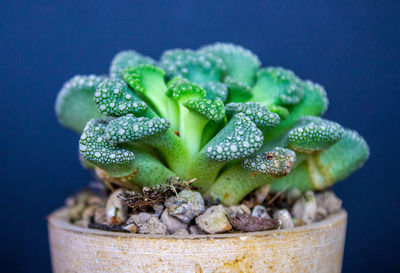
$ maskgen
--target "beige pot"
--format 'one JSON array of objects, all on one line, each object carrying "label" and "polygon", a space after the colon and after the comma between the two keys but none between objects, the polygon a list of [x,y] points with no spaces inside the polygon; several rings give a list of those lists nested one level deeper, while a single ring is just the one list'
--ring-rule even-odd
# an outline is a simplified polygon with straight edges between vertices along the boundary
[{"label": "beige pot", "polygon": [[97,230],[81,228],[71,224],[67,220],[67,209],[60,209],[51,214],[48,219],[48,223],[53,272],[58,273],[77,272],[81,273],[86,272],[322,272],[341,272],[346,227],[347,215],[343,210],[317,223],[307,226],[292,229],[261,232],[212,235],[192,235],[184,237],[170,236],[152,236],[135,234],[108,232]]}]

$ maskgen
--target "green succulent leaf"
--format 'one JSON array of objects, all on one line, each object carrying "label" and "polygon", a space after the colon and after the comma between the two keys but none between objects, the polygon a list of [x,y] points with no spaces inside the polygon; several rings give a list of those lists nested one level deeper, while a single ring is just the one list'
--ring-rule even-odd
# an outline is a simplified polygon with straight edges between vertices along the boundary
[{"label": "green succulent leaf", "polygon": [[302,81],[295,75],[292,71],[284,69],[280,67],[271,67],[264,69],[260,70],[257,74],[257,81],[253,89],[253,93],[254,95],[252,99],[254,101],[262,103],[266,105],[281,105],[285,106],[298,104],[303,98],[304,94],[304,89]]},{"label": "green succulent leaf", "polygon": [[130,87],[139,93],[161,116],[170,120],[173,128],[177,128],[178,124],[178,112],[177,107],[171,99],[167,95],[167,86],[165,82],[165,72],[161,69],[157,67],[149,65],[140,65],[126,68],[123,72],[123,77]]},{"label": "green succulent leaf", "polygon": [[[161,69],[157,67],[150,65],[140,65],[128,67],[122,71],[123,78],[127,84],[135,90],[141,93],[145,94],[152,91],[152,89],[160,90],[160,86],[164,87],[165,86],[164,80],[165,72]],[[166,89],[164,88],[164,92],[156,95],[164,95]]]},{"label": "green succulent leaf", "polygon": [[328,169],[333,182],[340,181],[345,179],[351,174],[363,166],[366,161],[369,157],[370,153],[369,147],[365,140],[358,132],[349,129],[345,129],[341,139],[329,149],[319,155],[319,159],[320,165]]},{"label": "green succulent leaf", "polygon": [[64,126],[75,131],[76,132],[81,133],[88,121],[94,118],[101,118],[102,114],[98,110],[93,98],[95,92],[98,84],[103,81],[105,77],[93,75],[86,76],[82,75],[77,75],[65,83],[64,85],[58,94],[56,101],[55,108],[56,114],[60,123]]},{"label": "green succulent leaf", "polygon": [[165,51],[161,58],[160,66],[165,70],[167,75],[169,78],[178,77],[184,78],[199,84],[211,81],[218,82],[222,77],[225,67],[220,59],[211,54],[189,50],[174,49],[176,50],[171,50]]},{"label": "green succulent leaf", "polygon": [[200,86],[185,79],[176,79],[168,83],[168,88],[167,95],[172,98],[176,101],[182,103],[183,103],[190,100],[195,100],[204,98],[206,96],[206,92]]},{"label": "green succulent leaf", "polygon": [[251,89],[248,85],[238,81],[234,79],[229,76],[228,76],[224,79],[224,83],[227,85],[228,89],[228,97],[227,102],[235,102],[239,103],[242,102],[246,102],[250,100],[252,98],[253,94]]},{"label": "green succulent leaf", "polygon": [[213,161],[218,161],[222,162],[227,161],[234,160],[246,157],[254,153],[262,146],[263,140],[263,135],[254,122],[252,122],[250,118],[241,113],[236,114],[222,131],[212,139],[206,150],[206,154],[209,159]]},{"label": "green succulent leaf", "polygon": [[288,118],[289,116],[289,110],[286,108],[281,106],[275,105],[269,105],[268,108],[271,112],[278,114],[278,115],[282,121]]},{"label": "green succulent leaf", "polygon": [[129,67],[130,67],[142,64],[155,64],[155,61],[149,57],[144,56],[133,50],[125,50],[127,51],[122,51],[117,54],[112,60],[109,73],[111,78],[118,78],[122,79],[122,74],[123,70]]},{"label": "green succulent leaf", "polygon": [[198,113],[203,116],[209,120],[212,120],[217,121],[223,119],[225,116],[225,107],[222,101],[218,100],[213,101],[208,99],[200,99],[196,100],[193,100],[185,101],[184,105],[185,107],[194,111]]},{"label": "green succulent leaf", "polygon": [[228,95],[228,88],[226,84],[218,82],[208,82],[200,85],[206,92],[206,96],[205,98],[213,101],[218,99],[225,103],[227,101]]},{"label": "green succulent leaf", "polygon": [[99,84],[96,91],[94,95],[94,100],[97,105],[99,111],[104,114],[108,116],[117,117],[123,116],[128,114],[132,114],[141,115],[147,110],[147,106],[144,102],[139,100],[135,94],[129,89],[125,82],[119,79],[109,79],[104,81]]},{"label": "green succulent leaf", "polygon": [[296,159],[295,153],[292,150],[276,147],[266,153],[258,154],[242,160],[241,164],[237,164],[229,168],[222,173],[206,194],[210,199],[224,203],[226,205],[231,206],[236,204],[242,200],[247,194],[261,186],[273,182],[276,178],[284,176],[291,172],[294,166]]},{"label": "green succulent leaf", "polygon": [[296,160],[296,154],[291,150],[279,147],[276,147],[271,150],[264,153],[255,155],[251,157],[244,159],[241,163],[243,168],[248,171],[257,173],[266,174],[277,177],[283,176],[288,174],[292,169]]},{"label": "green succulent leaf", "polygon": [[326,111],[328,107],[329,103],[326,92],[323,86],[308,80],[304,82],[305,95],[304,102],[299,104],[299,106],[291,109],[291,113],[299,115],[301,112],[302,116],[308,115],[315,116],[322,116]]},{"label": "green succulent leaf", "polygon": [[192,160],[186,170],[184,178],[187,179],[197,178],[193,185],[205,191],[212,186],[223,166],[228,162],[244,158],[256,152],[261,146],[263,142],[263,134],[251,120],[241,112],[232,117],[232,119],[208,143]]},{"label": "green succulent leaf", "polygon": [[148,186],[149,187],[156,185],[163,184],[167,178],[172,177],[170,176],[176,177],[176,173],[175,173],[169,168],[162,163],[159,159],[145,151],[140,149],[135,149],[135,155],[136,157],[134,163],[134,170],[138,170],[138,172],[132,181],[129,182],[142,187]]},{"label": "green succulent leaf", "polygon": [[176,174],[164,165],[160,160],[143,149],[135,147],[135,159],[133,165],[133,172],[127,175],[116,177],[111,176],[107,173],[101,172],[96,168],[96,173],[99,178],[118,185],[124,188],[130,189],[137,190],[137,186],[142,187],[150,187],[156,185],[163,184],[166,179],[172,176],[176,178]]},{"label": "green succulent leaf", "polygon": [[256,73],[260,66],[260,62],[257,56],[249,50],[244,48],[244,47],[228,43],[214,43],[216,44],[208,45],[203,47],[198,51],[202,52],[212,54],[222,59],[223,62],[226,68],[226,76],[229,76],[236,80],[244,83],[248,85],[252,85],[254,77]]},{"label": "green succulent leaf", "polygon": [[343,134],[344,130],[338,123],[330,121],[317,117],[310,116],[306,116],[298,120],[298,125],[288,133],[287,138],[287,144],[289,148],[297,152],[306,153],[311,153],[320,151],[324,150],[328,148],[340,140]]},{"label": "green succulent leaf", "polygon": [[290,106],[289,111],[289,115],[286,119],[282,119],[279,125],[268,133],[265,137],[265,142],[271,142],[285,134],[289,130],[297,123],[298,119],[304,116],[320,116],[324,114],[327,109],[328,105],[328,101],[326,93],[324,89],[321,85],[313,83],[310,81],[305,81],[303,87],[304,85],[304,97],[298,104]]},{"label": "green succulent leaf", "polygon": [[201,147],[202,133],[208,122],[214,120],[214,121],[219,120],[225,117],[225,109],[223,103],[219,100],[212,101],[204,98],[206,96],[206,92],[200,86],[185,79],[178,79],[176,78],[168,83],[168,88],[167,95],[178,103],[179,113],[179,134],[192,157],[199,151]]},{"label": "green succulent leaf", "polygon": [[83,158],[102,169],[106,171],[109,175],[117,177],[127,175],[133,172],[135,156],[132,151],[113,145],[106,139],[106,135],[107,122],[99,119],[93,119],[87,123],[80,138],[79,144],[79,148]]},{"label": "green succulent leaf", "polygon": [[312,155],[302,162],[288,175],[278,179],[271,184],[271,190],[276,191],[288,190],[296,188],[302,191],[313,190],[321,190],[337,182],[345,179],[351,174],[363,166],[369,155],[369,147],[363,138],[356,132],[352,130],[345,129],[340,140],[333,145],[328,149]]},{"label": "green succulent leaf", "polygon": [[276,127],[280,123],[280,119],[278,115],[272,112],[265,106],[258,103],[252,102],[248,102],[246,103],[230,103],[226,105],[226,110],[228,117],[231,117],[238,113],[243,113],[248,117],[256,124],[258,128],[262,130],[269,129]]},{"label": "green succulent leaf", "polygon": [[111,120],[108,125],[106,129],[106,139],[110,141],[110,143],[115,145],[123,143],[127,143],[140,141],[144,139],[162,134],[166,132],[170,126],[169,120],[163,119],[159,119],[155,118],[151,119],[146,117],[135,117],[131,114]]}]

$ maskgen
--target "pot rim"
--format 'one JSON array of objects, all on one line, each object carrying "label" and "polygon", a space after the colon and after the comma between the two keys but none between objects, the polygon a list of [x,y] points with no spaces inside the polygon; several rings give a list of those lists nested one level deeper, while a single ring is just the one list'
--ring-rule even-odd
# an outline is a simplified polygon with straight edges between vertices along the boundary
[{"label": "pot rim", "polygon": [[279,236],[283,233],[301,233],[312,230],[331,227],[333,225],[347,220],[347,212],[343,209],[333,214],[322,220],[312,224],[288,229],[280,229],[267,231],[249,232],[242,232],[218,234],[180,235],[171,235],[143,234],[107,231],[96,229],[85,228],[74,225],[68,221],[68,209],[65,207],[61,207],[47,216],[48,224],[57,228],[71,232],[88,234],[96,236],[119,237],[119,238],[124,237],[147,238],[152,239],[219,239],[239,237],[244,239],[249,236]]}]

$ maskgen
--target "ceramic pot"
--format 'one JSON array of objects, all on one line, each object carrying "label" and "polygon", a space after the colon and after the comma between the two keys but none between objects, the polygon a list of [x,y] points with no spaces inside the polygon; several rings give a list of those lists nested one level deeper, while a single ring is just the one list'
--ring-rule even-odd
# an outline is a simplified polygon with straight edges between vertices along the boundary
[{"label": "ceramic pot", "polygon": [[306,226],[289,229],[260,232],[211,235],[190,235],[182,237],[171,235],[164,236],[109,232],[79,227],[68,223],[67,210],[63,208],[52,213],[48,218],[49,235],[53,269],[54,273],[83,272],[259,272],[309,272],[330,273],[341,271],[346,229],[347,213],[343,210],[319,222]]}]

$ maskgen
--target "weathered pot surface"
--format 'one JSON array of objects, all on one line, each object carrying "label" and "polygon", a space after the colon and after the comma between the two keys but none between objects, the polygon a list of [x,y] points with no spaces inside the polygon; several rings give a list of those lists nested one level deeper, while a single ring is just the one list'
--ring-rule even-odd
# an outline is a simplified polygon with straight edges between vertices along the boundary
[{"label": "weathered pot surface", "polygon": [[53,269],[55,273],[82,272],[340,272],[344,247],[347,213],[343,210],[319,222],[306,226],[289,229],[260,232],[211,235],[191,235],[183,237],[171,235],[163,236],[110,232],[83,228],[70,224],[67,219],[67,209],[61,209],[52,213],[48,219],[49,235]]}]

